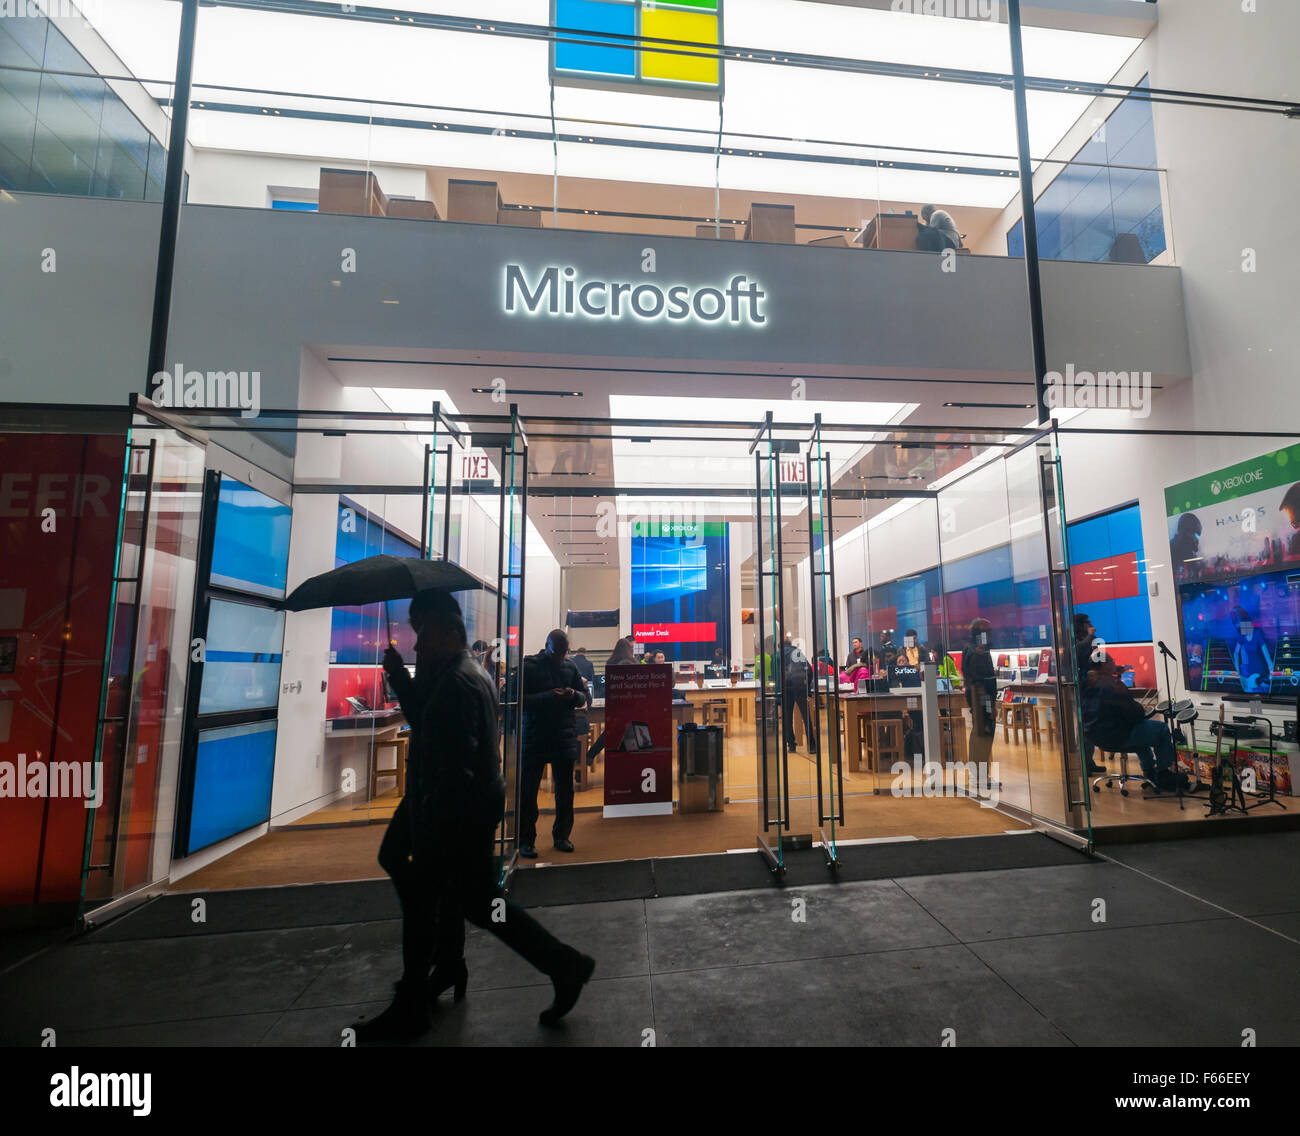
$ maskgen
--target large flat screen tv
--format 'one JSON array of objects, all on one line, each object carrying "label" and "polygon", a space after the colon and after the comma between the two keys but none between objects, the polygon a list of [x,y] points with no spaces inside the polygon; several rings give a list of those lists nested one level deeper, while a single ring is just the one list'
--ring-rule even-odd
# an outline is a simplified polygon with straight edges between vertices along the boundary
[{"label": "large flat screen tv", "polygon": [[1165,490],[1172,570],[1178,590],[1185,678],[1189,689],[1291,701],[1300,689],[1300,484],[1300,443],[1192,479]]},{"label": "large flat screen tv", "polygon": [[269,819],[277,728],[277,722],[271,720],[208,730],[199,732],[187,843],[183,852],[187,855]]},{"label": "large flat screen tv", "polygon": [[275,599],[285,597],[292,511],[290,507],[223,474],[220,483],[210,579],[212,585]]},{"label": "large flat screen tv", "polygon": [[1300,690],[1300,567],[1293,571],[1286,570],[1218,581],[1181,584],[1179,594],[1183,630],[1184,656],[1189,688],[1209,692],[1293,699]]},{"label": "large flat screen tv", "polygon": [[285,616],[284,612],[265,607],[213,598],[210,604],[198,711],[200,715],[269,709],[278,705],[280,675]]}]

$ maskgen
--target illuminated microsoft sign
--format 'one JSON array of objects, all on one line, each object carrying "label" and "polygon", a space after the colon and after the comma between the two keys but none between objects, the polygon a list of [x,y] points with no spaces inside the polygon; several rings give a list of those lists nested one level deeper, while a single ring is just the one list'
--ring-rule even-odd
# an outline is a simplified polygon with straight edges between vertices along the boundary
[{"label": "illuminated microsoft sign", "polygon": [[660,285],[648,282],[618,282],[599,279],[582,280],[574,267],[548,266],[532,274],[518,264],[506,264],[504,272],[504,308],[506,313],[613,319],[695,321],[709,324],[764,325],[767,319],[761,303],[767,293],[743,274],[733,276],[726,285],[697,287],[685,284]]}]

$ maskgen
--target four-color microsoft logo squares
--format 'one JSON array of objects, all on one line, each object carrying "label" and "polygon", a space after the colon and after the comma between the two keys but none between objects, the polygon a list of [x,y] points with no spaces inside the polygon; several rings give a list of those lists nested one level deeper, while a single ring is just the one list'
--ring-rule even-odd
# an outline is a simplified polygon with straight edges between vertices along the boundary
[{"label": "four-color microsoft logo squares", "polygon": [[[707,87],[718,87],[720,64],[715,52],[719,41],[719,0],[554,0],[554,22],[558,30],[554,56],[554,72],[598,79]],[[639,41],[643,40],[676,41],[658,50]]]},{"label": "four-color microsoft logo squares", "polygon": [[[632,46],[636,31],[637,4],[599,0],[555,0],[555,25],[559,30],[555,47],[555,70],[601,76],[636,78],[637,51]],[[604,46],[597,35],[586,41],[585,33],[610,33],[619,37],[627,37],[619,46]],[[582,42],[565,42],[560,38],[568,31],[582,32]],[[610,44],[620,44],[616,38]]]}]

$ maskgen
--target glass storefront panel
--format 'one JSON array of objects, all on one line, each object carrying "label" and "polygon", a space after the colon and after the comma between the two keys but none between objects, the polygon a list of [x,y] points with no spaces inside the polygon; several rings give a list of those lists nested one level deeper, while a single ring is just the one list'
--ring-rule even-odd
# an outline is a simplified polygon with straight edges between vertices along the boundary
[{"label": "glass storefront panel", "polygon": [[[140,544],[118,562],[135,565],[135,587],[119,587],[114,618],[114,651],[109,670],[107,707],[119,705],[114,686],[130,691],[125,722],[106,732],[101,744],[100,763],[106,786],[105,799],[116,807],[96,818],[96,834],[86,872],[85,900],[92,901],[119,897],[167,877],[171,865],[176,796],[185,723],[186,686],[192,649],[191,633],[204,463],[204,448],[177,432],[138,421],[130,436],[132,463],[125,499],[128,520],[123,525],[123,544],[137,533]],[[92,852],[106,847],[107,861],[97,859]]]}]

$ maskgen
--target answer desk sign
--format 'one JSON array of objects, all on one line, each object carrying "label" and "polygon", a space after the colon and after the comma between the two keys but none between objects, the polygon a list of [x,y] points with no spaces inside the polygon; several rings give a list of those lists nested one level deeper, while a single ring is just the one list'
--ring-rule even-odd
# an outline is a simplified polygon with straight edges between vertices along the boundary
[{"label": "answer desk sign", "polygon": [[661,323],[667,326],[684,323],[762,330],[768,322],[764,304],[768,294],[760,283],[741,273],[702,284],[667,282],[662,284],[643,280],[623,281],[585,277],[576,267],[551,265],[533,269],[518,264],[505,264],[502,279],[504,312],[508,315]]}]

